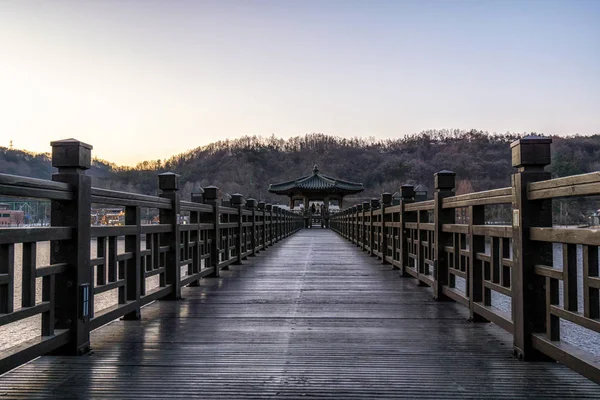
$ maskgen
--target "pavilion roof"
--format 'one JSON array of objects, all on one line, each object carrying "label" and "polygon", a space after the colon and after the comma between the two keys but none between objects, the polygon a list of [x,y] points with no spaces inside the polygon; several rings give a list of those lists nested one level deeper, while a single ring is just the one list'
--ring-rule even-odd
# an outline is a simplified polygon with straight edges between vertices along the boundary
[{"label": "pavilion roof", "polygon": [[294,193],[310,192],[311,193],[319,192],[341,194],[347,195],[362,192],[364,188],[362,183],[357,183],[331,177],[320,173],[318,168],[315,164],[312,174],[304,176],[294,180],[269,185],[269,192],[277,194],[284,194],[288,195]]}]

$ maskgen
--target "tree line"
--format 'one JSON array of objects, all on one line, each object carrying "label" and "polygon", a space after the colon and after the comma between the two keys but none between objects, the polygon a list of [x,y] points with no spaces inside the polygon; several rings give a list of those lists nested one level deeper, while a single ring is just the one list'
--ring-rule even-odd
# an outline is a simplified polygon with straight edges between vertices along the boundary
[{"label": "tree line", "polygon": [[[345,138],[316,133],[284,139],[273,136],[247,136],[236,139],[218,141],[162,160],[150,160],[138,163],[135,167],[121,167],[102,160],[95,160],[91,173],[95,185],[104,188],[150,194],[157,194],[157,173],[172,171],[181,175],[184,197],[203,186],[218,185],[223,193],[241,193],[258,199],[285,204],[287,199],[267,193],[268,184],[297,178],[310,173],[315,163],[325,175],[363,183],[366,190],[357,197],[364,198],[377,197],[384,191],[395,193],[401,184],[414,184],[431,195],[433,188],[433,174],[446,168],[457,173],[457,180],[467,180],[469,190],[477,191],[509,186],[512,169],[509,143],[525,134],[516,133],[494,134],[479,130],[442,129],[426,131],[393,139],[359,138]],[[586,136],[553,136],[551,171],[554,177],[559,177],[600,170],[600,135]],[[49,179],[52,170],[48,156],[0,148],[0,172],[10,173]]]}]

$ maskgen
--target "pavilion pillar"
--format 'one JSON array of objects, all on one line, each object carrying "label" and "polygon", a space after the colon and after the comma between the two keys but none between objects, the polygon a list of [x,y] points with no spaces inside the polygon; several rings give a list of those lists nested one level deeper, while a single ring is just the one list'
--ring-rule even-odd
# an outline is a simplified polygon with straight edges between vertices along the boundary
[{"label": "pavilion pillar", "polygon": [[293,196],[290,196],[290,201],[289,206],[290,210],[293,210],[294,208],[294,200]]}]

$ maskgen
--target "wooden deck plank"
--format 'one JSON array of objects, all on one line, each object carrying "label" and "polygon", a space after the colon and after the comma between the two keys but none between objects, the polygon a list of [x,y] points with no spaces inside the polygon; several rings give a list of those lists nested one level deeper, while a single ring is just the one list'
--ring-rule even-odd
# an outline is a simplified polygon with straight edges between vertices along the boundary
[{"label": "wooden deck plank", "polygon": [[524,363],[513,358],[511,336],[494,325],[466,323],[466,309],[450,302],[435,303],[429,289],[417,287],[415,279],[403,278],[329,230],[310,229],[292,236],[242,266],[233,266],[220,277],[204,279],[199,287],[183,289],[184,300],[155,302],[143,308],[141,321],[116,321],[92,333],[93,354],[80,357],[44,356],[0,377],[0,395],[9,398],[205,398],[325,397],[338,398],[495,398],[600,398],[600,387],[558,363]]}]

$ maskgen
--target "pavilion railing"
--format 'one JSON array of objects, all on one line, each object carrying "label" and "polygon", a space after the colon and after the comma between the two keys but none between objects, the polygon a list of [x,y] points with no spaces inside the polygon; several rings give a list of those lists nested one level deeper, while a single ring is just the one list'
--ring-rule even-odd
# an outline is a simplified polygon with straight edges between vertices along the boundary
[{"label": "pavilion railing", "polygon": [[[421,285],[431,287],[436,300],[452,300],[468,308],[471,321],[477,322],[493,322],[513,335],[515,355],[524,360],[556,360],[600,384],[600,358],[587,348],[561,340],[560,321],[567,321],[597,338],[595,342],[600,344],[600,286],[599,263],[600,230],[591,228],[569,228],[552,226],[552,199],[600,195],[600,172],[554,179],[543,168],[550,163],[550,139],[539,137],[526,137],[511,144],[513,166],[517,168],[510,187],[460,195],[454,195],[455,174],[447,170],[435,174],[434,200],[415,202],[414,186],[401,186],[401,200],[395,205],[389,192],[382,194],[381,198],[350,207],[331,217],[331,228],[372,255],[400,270],[401,275],[415,277]],[[511,221],[504,225],[486,225],[486,209],[498,206],[511,207]],[[508,299],[508,309],[493,305],[492,298]],[[578,293],[578,265],[582,265],[582,291]],[[554,264],[556,245],[562,253],[562,263]]]},{"label": "pavilion railing", "polygon": [[[53,166],[58,168],[51,181],[0,174],[0,196],[10,196],[49,199],[51,203],[51,223],[49,227],[33,227],[0,228],[0,329],[25,323],[32,317],[41,317],[39,334],[33,338],[0,351],[0,374],[43,354],[83,354],[90,349],[90,331],[120,317],[135,320],[141,318],[141,307],[155,300],[180,300],[182,286],[196,286],[203,277],[218,277],[222,270],[264,250],[303,227],[303,217],[283,209],[235,194],[225,205],[218,201],[218,187],[205,187],[203,193],[192,195],[192,201],[181,201],[179,190],[179,176],[172,173],[159,174],[159,197],[94,188],[85,170],[90,167],[91,147],[75,140],[53,142]],[[124,226],[91,226],[91,204],[123,208]],[[158,224],[142,224],[142,210],[158,210]],[[49,245],[48,262],[43,264],[38,254],[44,243]],[[14,302],[16,288],[20,288],[20,305]],[[106,301],[103,297],[114,295],[114,302]],[[14,269],[19,266],[23,270],[19,276]]]}]

